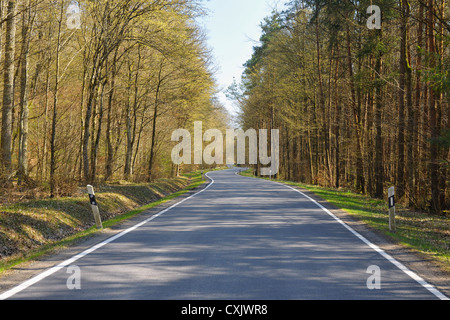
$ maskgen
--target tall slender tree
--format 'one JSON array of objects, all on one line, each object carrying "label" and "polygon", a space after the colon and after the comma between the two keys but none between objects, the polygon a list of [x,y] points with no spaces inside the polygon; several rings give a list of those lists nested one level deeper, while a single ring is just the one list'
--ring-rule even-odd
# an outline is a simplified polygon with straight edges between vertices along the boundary
[{"label": "tall slender tree", "polygon": [[2,153],[2,159],[3,179],[9,180],[11,178],[12,170],[12,158],[11,154],[12,140],[12,118],[14,102],[14,87],[15,57],[16,9],[16,1],[12,0],[7,1],[6,24],[4,48],[4,72],[3,95],[2,118],[1,143]]}]

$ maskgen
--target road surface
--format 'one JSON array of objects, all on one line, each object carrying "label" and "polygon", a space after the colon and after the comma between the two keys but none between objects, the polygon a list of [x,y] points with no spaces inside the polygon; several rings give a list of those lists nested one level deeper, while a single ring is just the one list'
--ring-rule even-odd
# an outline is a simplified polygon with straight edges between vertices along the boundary
[{"label": "road surface", "polygon": [[350,228],[305,195],[278,183],[236,175],[236,169],[208,173],[213,182],[207,188],[152,217],[144,216],[139,224],[69,259],[7,292],[0,293],[1,299],[52,299],[87,300],[91,299],[150,300],[305,300],[428,299],[445,299],[442,294]]}]

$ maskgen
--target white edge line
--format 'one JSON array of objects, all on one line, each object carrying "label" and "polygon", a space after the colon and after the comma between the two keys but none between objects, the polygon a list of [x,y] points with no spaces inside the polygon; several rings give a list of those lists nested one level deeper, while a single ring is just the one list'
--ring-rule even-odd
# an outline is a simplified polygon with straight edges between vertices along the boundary
[{"label": "white edge line", "polygon": [[[298,193],[310,200],[353,234],[361,240],[372,249],[377,252],[394,265],[434,295],[441,300],[449,301],[450,299],[442,293],[432,285],[427,282],[421,277],[414,272],[409,269],[382,249],[368,240],[327,209],[315,200],[299,190],[289,185],[274,181],[270,180],[265,180],[267,181],[278,184],[293,190]],[[253,178],[240,175],[236,171],[236,175],[248,178]]]},{"label": "white edge line", "polygon": [[0,295],[0,301],[8,299],[57,272],[62,269],[71,265],[75,262],[84,257],[92,253],[106,245],[118,239],[135,230],[157,218],[183,203],[188,200],[196,196],[205,191],[214,184],[215,181],[206,173],[205,175],[212,181],[207,186],[198,192],[163,210],[157,214],[134,226],[88,249],[83,252],[78,254],[67,260],[45,271],[15,287],[7,291]]},{"label": "white edge line", "polygon": [[429,291],[441,300],[450,300],[450,299],[438,290],[432,285],[428,283],[421,277],[409,269],[382,249],[376,245],[371,242],[359,233],[352,228],[339,218],[315,200],[299,190],[292,187],[288,185],[277,182],[271,181],[273,182],[282,185],[291,189],[299,193],[314,203],[333,218],[366,244],[381,255],[390,262]]}]

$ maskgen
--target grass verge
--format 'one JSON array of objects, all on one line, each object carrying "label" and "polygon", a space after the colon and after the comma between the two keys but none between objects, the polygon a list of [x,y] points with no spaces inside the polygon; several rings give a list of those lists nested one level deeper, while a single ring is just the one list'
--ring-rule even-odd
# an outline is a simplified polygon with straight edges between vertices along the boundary
[{"label": "grass verge", "polygon": [[[389,218],[388,213],[387,200],[375,199],[345,190],[327,188],[299,183],[277,180],[279,182],[304,189],[312,192],[336,207],[345,211],[355,218],[363,222],[370,227],[397,243],[407,247],[428,257],[438,265],[445,271],[450,273],[450,217],[446,216],[438,216],[412,210],[400,205],[396,205],[397,215],[397,232],[393,233],[389,231]],[[242,172],[242,175],[254,177],[251,171]]]},{"label": "grass verge", "polygon": [[[87,194],[77,197],[40,200],[34,200],[0,207],[0,274],[9,269],[25,262],[35,260],[43,256],[67,247],[81,240],[101,232],[96,228]],[[102,218],[104,229],[111,228],[143,212],[180,196],[205,183],[200,172],[194,172],[172,179],[162,179],[150,184],[108,185],[97,187],[96,196]]]}]

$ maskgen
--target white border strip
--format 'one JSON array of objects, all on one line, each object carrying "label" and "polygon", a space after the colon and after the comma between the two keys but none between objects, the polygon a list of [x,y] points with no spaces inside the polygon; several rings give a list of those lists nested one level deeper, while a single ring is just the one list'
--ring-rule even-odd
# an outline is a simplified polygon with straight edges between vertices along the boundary
[{"label": "white border strip", "polygon": [[213,185],[215,181],[210,177],[206,173],[206,175],[211,181],[211,183],[203,189],[187,198],[186,198],[170,207],[163,210],[157,214],[148,219],[110,238],[63,262],[56,266],[49,269],[38,275],[7,291],[0,295],[0,300],[5,300],[10,298],[22,291],[39,282],[57,272],[62,269],[71,265],[75,262],[114,241],[139,228],[164,214],[188,200],[200,194],[205,191]]},{"label": "white border strip", "polygon": [[433,294],[441,300],[450,300],[448,297],[447,297],[433,286],[428,283],[421,277],[409,269],[379,247],[372,243],[344,222],[315,200],[310,197],[299,190],[292,187],[288,185],[277,182],[271,181],[273,182],[282,185],[291,189],[299,193],[314,203],[333,218],[366,244],[381,255],[390,262]]}]

